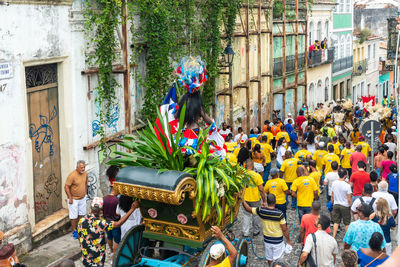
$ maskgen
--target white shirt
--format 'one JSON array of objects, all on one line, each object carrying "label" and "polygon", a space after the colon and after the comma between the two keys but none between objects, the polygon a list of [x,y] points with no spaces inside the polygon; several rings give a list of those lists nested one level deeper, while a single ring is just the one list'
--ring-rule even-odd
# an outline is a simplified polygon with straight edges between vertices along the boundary
[{"label": "white shirt", "polygon": [[314,154],[314,153],[316,150],[315,144],[307,144],[307,150],[313,154]]},{"label": "white shirt", "polygon": [[[315,231],[316,243],[317,248],[315,249],[312,234],[309,234],[306,239],[305,245],[303,249],[303,252],[311,253],[313,259],[317,261],[317,265],[320,267],[330,267],[335,266],[334,261],[333,254],[338,255],[338,246],[336,240],[331,236],[324,231],[320,230]],[[315,250],[317,253],[316,252],[317,257],[315,257]]]},{"label": "white shirt", "polygon": [[222,129],[218,132],[222,135],[227,135],[232,132],[228,129],[224,130]]},{"label": "white shirt", "polygon": [[[235,142],[239,141],[240,135],[242,134],[237,134],[234,138],[234,142]],[[245,134],[244,133],[241,139],[241,140],[246,141],[248,140],[248,136]]]},{"label": "white shirt", "polygon": [[291,119],[292,121],[291,125],[293,125],[293,118],[289,117],[284,120],[284,125],[288,124],[288,120]]},{"label": "white shirt", "polygon": [[[125,223],[121,225],[121,240],[127,232],[133,227],[140,224],[141,222],[142,217],[141,216],[140,210],[138,207],[129,217],[125,222]],[[115,212],[121,216],[121,218],[126,215],[126,211],[125,213],[118,205]]]},{"label": "white shirt", "polygon": [[346,182],[344,181],[336,180],[338,181],[334,181],[332,185],[332,191],[334,195],[334,205],[338,204],[345,207],[349,207],[350,206],[348,202],[347,197],[348,194],[352,194],[351,186]]},{"label": "white shirt", "polygon": [[[361,203],[360,198],[357,198],[353,203],[351,207],[351,211],[356,212],[357,212],[357,208]],[[363,199],[366,204],[369,204],[371,202],[372,198],[373,197],[363,196],[362,197]],[[375,204],[376,200],[376,198],[374,202]]]},{"label": "white shirt", "polygon": [[386,192],[379,191],[373,193],[372,196],[373,197],[376,199],[373,205],[373,208],[375,212],[376,210],[376,204],[380,197],[386,199],[389,205],[390,210],[397,210],[398,208],[398,207],[394,198],[390,193]]},{"label": "white shirt", "polygon": [[396,149],[396,144],[391,142],[386,142],[385,145],[387,145],[389,149],[387,150],[390,151],[394,154],[392,155],[395,155]]},{"label": "white shirt", "polygon": [[331,195],[332,190],[332,186],[333,182],[339,179],[338,173],[336,172],[328,172],[326,175],[325,180],[327,181],[328,185],[328,195],[331,196],[332,194]]},{"label": "white shirt", "polygon": [[281,147],[280,145],[277,149],[277,162],[281,164],[283,163],[283,156],[285,155],[286,149],[285,147],[281,145]]}]

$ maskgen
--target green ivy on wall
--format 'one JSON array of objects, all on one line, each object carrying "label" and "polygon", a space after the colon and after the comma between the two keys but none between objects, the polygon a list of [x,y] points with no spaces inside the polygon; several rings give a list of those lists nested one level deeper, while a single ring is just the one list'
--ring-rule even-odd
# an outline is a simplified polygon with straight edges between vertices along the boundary
[{"label": "green ivy on wall", "polygon": [[100,143],[100,149],[105,152],[105,132],[104,125],[110,117],[110,108],[115,101],[115,90],[118,85],[112,71],[113,63],[117,58],[116,48],[118,44],[115,33],[116,29],[120,24],[121,3],[116,1],[100,0],[93,1],[86,0],[85,21],[84,26],[86,35],[88,38],[88,46],[95,48],[93,53],[89,55],[89,64],[98,66],[98,85],[95,89],[97,92],[96,102],[100,108],[98,112],[100,127],[99,133],[101,138]]}]

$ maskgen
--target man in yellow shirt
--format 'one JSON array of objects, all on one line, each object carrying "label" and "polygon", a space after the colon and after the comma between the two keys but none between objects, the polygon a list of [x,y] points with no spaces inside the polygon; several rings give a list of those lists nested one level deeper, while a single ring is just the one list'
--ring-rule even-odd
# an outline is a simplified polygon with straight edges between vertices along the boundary
[{"label": "man in yellow shirt", "polygon": [[371,148],[369,144],[365,142],[365,140],[364,136],[360,136],[359,139],[360,140],[357,145],[361,145],[362,146],[362,150],[361,151],[365,156],[368,160],[368,157],[371,153]]},{"label": "man in yellow shirt", "polygon": [[348,173],[348,177],[350,177],[352,173],[352,167],[350,161],[351,154],[355,151],[351,147],[351,143],[346,141],[345,148],[342,150],[340,158],[342,167],[347,170]]},{"label": "man in yellow shirt", "polygon": [[290,193],[289,189],[287,185],[283,179],[279,178],[279,169],[275,168],[272,168],[270,173],[271,175],[271,179],[265,184],[265,188],[264,189],[267,194],[271,194],[275,195],[276,199],[276,203],[275,207],[281,211],[286,219],[286,195],[289,195]]},{"label": "man in yellow shirt", "polygon": [[331,165],[335,160],[340,166],[340,158],[335,154],[334,153],[334,147],[333,145],[329,145],[328,148],[328,154],[324,156],[323,161],[323,166],[324,174],[326,175],[327,173],[332,171]]},{"label": "man in yellow shirt", "polygon": [[267,143],[270,144],[274,137],[271,131],[271,126],[268,126],[267,129],[267,131],[262,133],[262,136],[267,136],[268,138]]},{"label": "man in yellow shirt", "polygon": [[262,153],[264,154],[265,160],[264,173],[263,177],[264,185],[267,181],[270,173],[271,165],[271,155],[276,156],[272,147],[268,142],[268,136],[264,135],[263,137],[262,135],[262,143],[260,144]]},{"label": "man in yellow shirt", "polygon": [[[291,151],[286,151],[285,154],[285,159],[282,164],[280,171],[280,175],[281,179],[283,177],[288,187],[289,188],[290,188],[293,182],[297,177],[296,170],[297,170],[298,162],[299,160],[295,158],[294,159]],[[294,209],[296,208],[296,200],[297,199],[293,198],[292,199],[291,207]],[[288,197],[286,197],[286,201],[288,204]]]},{"label": "man in yellow shirt", "polygon": [[301,146],[302,149],[296,152],[295,156],[293,156],[297,159],[302,160],[300,161],[305,161],[307,156],[307,155],[311,155],[312,157],[312,153],[311,152],[307,150],[307,145],[306,143],[302,143]]},{"label": "man in yellow shirt", "polygon": [[281,131],[276,134],[276,138],[277,142],[280,138],[284,137],[287,143],[286,147],[287,149],[287,147],[290,142],[290,138],[289,133],[286,132],[285,127],[284,125],[281,125],[280,130]]},{"label": "man in yellow shirt", "polygon": [[340,156],[340,142],[339,144],[337,136],[333,136],[335,137],[332,137],[332,143],[328,143],[328,145],[326,146],[333,145],[334,147],[334,153],[339,156]]},{"label": "man in yellow shirt", "polygon": [[[220,240],[223,244],[219,243],[214,244],[210,249],[209,253],[210,257],[210,261],[208,265],[206,266],[223,267],[230,267],[233,265],[237,255],[237,251],[233,245],[225,236],[222,232],[219,227],[215,226],[211,226],[211,231],[213,232],[212,236]],[[227,251],[228,249],[228,256],[224,258],[225,254],[225,247]]]},{"label": "man in yellow shirt", "polygon": [[319,197],[321,190],[320,192],[321,177],[321,173],[316,167],[316,161],[314,160],[310,160],[309,163],[310,171],[309,176],[314,179],[314,180],[317,185],[318,189],[318,195]]},{"label": "man in yellow shirt", "polygon": [[294,181],[291,187],[292,197],[297,198],[297,203],[299,220],[301,223],[302,216],[305,214],[311,213],[311,206],[313,201],[318,199],[318,188],[313,178],[306,176],[306,170],[304,166],[299,166],[297,169],[297,174],[298,178]]},{"label": "man in yellow shirt", "polygon": [[[248,186],[245,190],[244,199],[250,207],[260,207],[260,199],[262,198],[263,202],[263,206],[266,206],[266,199],[263,184],[262,176],[254,171],[253,172],[254,166],[253,160],[250,158],[246,160],[245,165],[247,172],[252,178],[252,182],[253,182],[252,186]],[[253,215],[248,213],[244,213],[242,227],[243,236],[248,237],[250,236],[250,230],[253,229],[253,236],[258,235],[260,231],[259,226],[256,215]]]},{"label": "man in yellow shirt", "polygon": [[324,142],[320,142],[319,141],[317,150],[314,152],[313,156],[313,160],[317,161],[316,162],[316,165],[318,170],[322,170],[324,164],[323,163],[323,157],[328,153],[325,149],[324,151],[325,144]]}]

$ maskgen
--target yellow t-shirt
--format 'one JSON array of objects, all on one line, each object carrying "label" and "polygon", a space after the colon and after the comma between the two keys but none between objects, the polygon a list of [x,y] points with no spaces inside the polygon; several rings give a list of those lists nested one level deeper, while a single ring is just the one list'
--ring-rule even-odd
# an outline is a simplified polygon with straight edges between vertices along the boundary
[{"label": "yellow t-shirt", "polygon": [[305,161],[307,155],[311,155],[312,157],[312,153],[310,151],[306,150],[301,150],[297,151],[294,157],[298,159],[300,159],[302,156]]},{"label": "yellow t-shirt", "polygon": [[271,153],[275,152],[274,151],[271,145],[267,143],[261,143],[260,146],[261,146],[261,150],[265,157],[265,163],[270,163],[271,161]]},{"label": "yellow t-shirt", "polygon": [[318,190],[318,195],[320,195],[320,186],[319,188],[320,180],[322,175],[320,171],[318,170],[314,172],[311,172],[309,175],[309,177],[313,178],[317,186]]},{"label": "yellow t-shirt", "polygon": [[279,178],[275,178],[268,181],[267,182],[265,185],[264,189],[266,193],[270,193],[276,196],[276,204],[282,204],[286,203],[286,196],[285,191],[289,190],[288,189],[288,187],[286,183],[283,179]]},{"label": "yellow t-shirt", "polygon": [[336,161],[340,167],[340,159],[336,154],[332,154],[328,153],[328,154],[324,156],[323,161],[323,165],[325,165],[325,175],[329,172],[333,171],[332,170],[331,165],[332,162]]},{"label": "yellow t-shirt", "polygon": [[244,198],[245,201],[250,202],[255,202],[259,201],[261,197],[260,194],[258,187],[258,186],[263,184],[263,181],[261,175],[251,170],[248,170],[247,173],[252,176],[253,180],[254,181],[253,186],[248,186],[245,191]]},{"label": "yellow t-shirt", "polygon": [[296,172],[297,168],[297,164],[299,160],[295,158],[291,158],[283,161],[280,171],[284,173],[284,178],[285,182],[290,183],[294,181],[297,177],[297,173]]},{"label": "yellow t-shirt", "polygon": [[351,164],[350,163],[350,158],[351,154],[355,151],[352,149],[350,149],[344,148],[341,153],[341,157],[342,155],[343,157],[341,164],[343,168],[352,168]]},{"label": "yellow t-shirt", "polygon": [[215,267],[231,267],[231,264],[229,260],[229,259],[228,255],[222,262],[216,265],[213,266]]},{"label": "yellow t-shirt", "polygon": [[359,141],[357,145],[361,145],[362,146],[362,150],[361,151],[366,157],[367,159],[368,155],[368,154],[371,150],[371,148],[369,144],[363,141],[360,142]]},{"label": "yellow t-shirt", "polygon": [[334,149],[334,153],[337,155],[340,155],[340,143],[338,142],[334,143],[336,144],[330,143],[328,143],[327,147],[328,149],[329,145],[333,145]]},{"label": "yellow t-shirt", "polygon": [[256,144],[260,144],[259,140],[255,137],[253,137],[249,139],[251,142],[251,148],[253,149]]},{"label": "yellow t-shirt", "polygon": [[273,139],[273,134],[270,132],[264,132],[263,131],[262,136],[265,136],[265,134],[268,138],[267,143],[270,144],[272,139]]},{"label": "yellow t-shirt", "polygon": [[358,131],[356,132],[353,131],[350,135],[353,145],[354,144],[358,143],[360,135],[360,133]]},{"label": "yellow t-shirt", "polygon": [[317,169],[318,169],[322,170],[323,162],[323,158],[328,152],[324,150],[316,150],[313,155],[313,160],[317,161],[316,162]]},{"label": "yellow t-shirt", "polygon": [[238,147],[234,149],[233,154],[235,155],[236,159],[238,155],[241,148],[242,147]]},{"label": "yellow t-shirt", "polygon": [[233,152],[235,148],[236,146],[237,148],[237,143],[235,142],[225,142],[225,146],[227,147],[227,151],[229,152]]},{"label": "yellow t-shirt", "polygon": [[313,178],[312,178],[308,176],[304,176],[297,178],[293,183],[290,190],[297,192],[297,205],[301,207],[311,207],[312,203],[314,199],[314,191],[318,191],[318,188]]},{"label": "yellow t-shirt", "polygon": [[289,143],[290,141],[290,137],[288,133],[286,132],[278,132],[276,136],[276,140],[278,141],[279,139],[283,137],[284,139],[285,137],[286,142]]},{"label": "yellow t-shirt", "polygon": [[227,153],[226,156],[226,160],[232,164],[235,165],[233,164],[237,164],[237,158],[234,153]]},{"label": "yellow t-shirt", "polygon": [[332,137],[336,136],[336,132],[335,132],[334,128],[328,127],[328,136],[332,138]]}]

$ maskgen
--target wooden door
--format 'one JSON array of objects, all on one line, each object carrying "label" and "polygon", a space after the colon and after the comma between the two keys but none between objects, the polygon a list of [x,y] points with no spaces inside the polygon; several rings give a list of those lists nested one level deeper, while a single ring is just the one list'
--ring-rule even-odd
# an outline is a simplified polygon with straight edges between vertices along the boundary
[{"label": "wooden door", "polygon": [[47,216],[62,208],[60,156],[59,127],[59,113],[58,100],[57,77],[57,63],[30,67],[25,68],[26,74],[27,95],[29,118],[29,134],[32,142],[33,174],[35,221],[41,220]]}]

